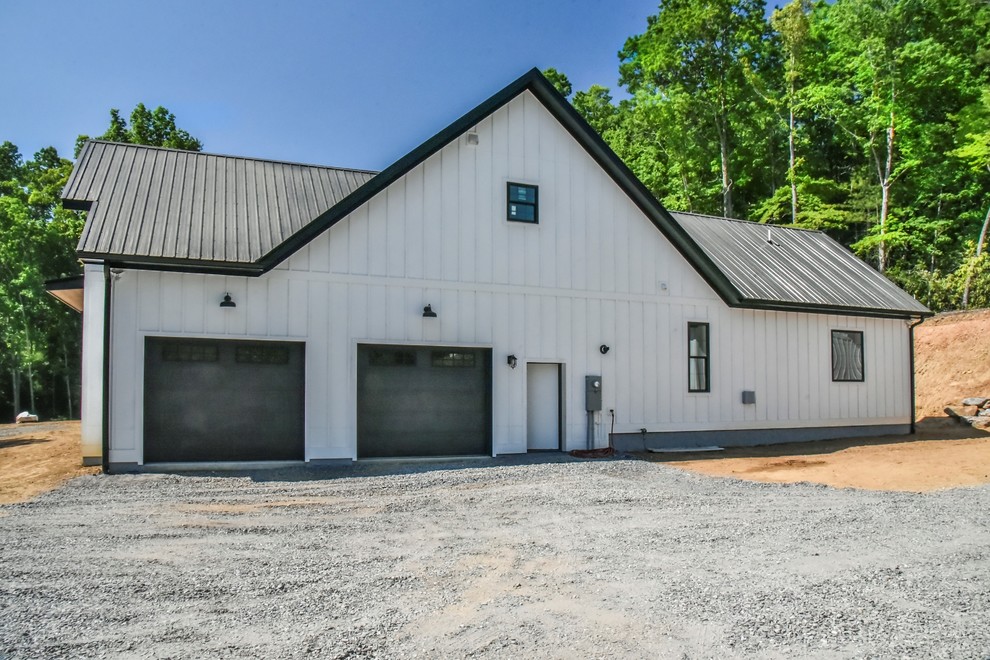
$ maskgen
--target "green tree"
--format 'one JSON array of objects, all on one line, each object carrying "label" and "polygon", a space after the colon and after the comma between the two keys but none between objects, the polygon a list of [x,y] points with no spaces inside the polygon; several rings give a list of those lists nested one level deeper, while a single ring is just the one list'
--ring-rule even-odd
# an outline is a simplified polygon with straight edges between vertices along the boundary
[{"label": "green tree", "polygon": [[760,100],[752,88],[752,78],[766,79],[768,70],[774,63],[773,38],[764,16],[764,3],[760,0],[662,0],[657,14],[649,17],[646,32],[629,38],[620,52],[620,81],[634,94],[645,92],[664,101],[677,97],[681,115],[678,123],[683,127],[698,125],[705,127],[717,146],[716,158],[721,184],[721,213],[726,216],[734,216],[733,190],[741,173],[740,163],[732,156],[743,124],[759,115]]},{"label": "green tree", "polygon": [[[990,173],[990,85],[982,90],[980,101],[964,108],[959,117],[959,131],[961,145],[950,153],[968,163],[977,173]],[[968,268],[962,299],[962,308],[968,308],[975,263],[981,263],[981,256],[990,224],[990,202],[988,202],[987,209],[975,247],[974,265]]]},{"label": "green tree", "polygon": [[551,67],[543,70],[542,73],[561,95],[566,98],[570,96],[572,92],[572,85],[566,75]]},{"label": "green tree", "polygon": [[810,36],[810,21],[809,16],[812,6],[810,0],[794,0],[783,8],[775,10],[771,18],[771,25],[778,32],[785,57],[785,75],[786,87],[784,100],[787,111],[788,139],[788,181],[790,190],[791,214],[791,223],[798,223],[798,192],[797,171],[798,167],[797,144],[798,140],[797,127],[797,117],[800,107],[799,93],[802,75],[806,66],[805,57]]},{"label": "green tree", "polygon": [[[27,393],[28,405],[33,412],[48,416],[76,414],[79,388],[80,316],[45,293],[44,280],[79,274],[79,266],[75,250],[84,222],[84,214],[62,208],[60,196],[72,169],[72,161],[62,158],[52,146],[42,149],[25,162],[16,146],[9,141],[0,144],[0,370],[10,376],[0,380],[0,399],[16,413],[23,409],[22,394]],[[129,126],[116,110],[111,111],[110,126],[100,138],[112,140],[200,151],[201,143],[176,125],[174,115],[160,107],[151,112],[139,104],[132,114]],[[81,135],[77,141],[77,152],[87,138]]]},{"label": "green tree", "polygon": [[879,194],[872,231],[856,245],[863,250],[875,250],[878,269],[887,270],[892,249],[911,249],[911,224],[920,218],[904,205],[896,206],[898,188],[914,185],[904,183],[923,163],[928,168],[945,144],[946,110],[963,101],[972,85],[972,54],[961,53],[956,44],[965,14],[972,16],[975,5],[967,0],[840,0],[833,4],[820,6],[815,12],[812,27],[827,45],[827,54],[813,84],[805,88],[810,103],[836,126],[849,146],[869,168]]},{"label": "green tree", "polygon": [[[96,139],[119,142],[171,148],[192,151],[202,151],[202,143],[184,130],[177,127],[174,114],[161,106],[149,111],[143,103],[139,103],[131,113],[129,126],[121,116],[119,109],[110,109],[110,124],[106,131]],[[76,140],[76,155],[89,137],[81,134]]]}]

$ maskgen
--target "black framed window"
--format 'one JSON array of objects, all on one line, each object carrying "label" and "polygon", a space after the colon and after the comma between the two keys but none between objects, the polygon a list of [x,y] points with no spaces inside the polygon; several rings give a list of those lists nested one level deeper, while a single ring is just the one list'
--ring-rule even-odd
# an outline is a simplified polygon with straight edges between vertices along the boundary
[{"label": "black framed window", "polygon": [[369,365],[376,367],[395,367],[416,366],[416,353],[414,350],[400,349],[390,349],[383,348],[369,351]]},{"label": "black framed window", "polygon": [[538,187],[534,185],[519,184],[509,182],[507,186],[507,220],[512,221],[531,223],[538,223]]},{"label": "black framed window", "polygon": [[433,351],[431,355],[431,363],[433,367],[475,368],[475,352]]},{"label": "black framed window", "polygon": [[217,362],[219,358],[218,344],[214,343],[199,341],[184,342],[180,341],[164,342],[162,346],[162,360],[166,362]]},{"label": "black framed window", "polygon": [[836,382],[863,382],[865,377],[864,366],[864,333],[860,331],[831,330],[832,380]]},{"label": "black framed window", "polygon": [[688,392],[710,392],[710,360],[709,341],[710,329],[708,323],[688,322]]}]

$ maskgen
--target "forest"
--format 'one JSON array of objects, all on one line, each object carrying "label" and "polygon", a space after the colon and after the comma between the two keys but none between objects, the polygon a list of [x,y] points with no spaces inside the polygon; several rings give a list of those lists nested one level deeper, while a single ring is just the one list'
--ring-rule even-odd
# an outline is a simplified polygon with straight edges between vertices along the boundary
[{"label": "forest", "polygon": [[[46,419],[79,417],[81,350],[81,315],[45,293],[44,281],[83,272],[75,250],[85,222],[85,213],[63,209],[60,194],[72,170],[73,161],[60,156],[53,147],[43,148],[26,162],[13,142],[0,143],[0,420],[11,422],[19,411],[31,411]],[[99,139],[200,151],[202,144],[175,124],[175,116],[162,106],[151,111],[140,103],[130,115],[130,125],[115,108],[110,113],[110,125]],[[81,135],[76,140],[75,156],[89,136]]]},{"label": "forest", "polygon": [[831,3],[797,0],[769,14],[762,0],[663,0],[641,34],[630,36],[618,54],[618,80],[628,98],[615,103],[609,88],[598,85],[575,92],[565,73],[550,68],[543,72],[667,208],[826,231],[935,311],[990,305],[990,267],[983,249],[990,213],[990,4],[982,0],[837,0]]},{"label": "forest", "polygon": [[[990,262],[984,250],[990,214],[990,14],[986,0],[796,0],[770,13],[762,0],[664,0],[644,22],[643,33],[630,36],[617,54],[618,93],[600,85],[575,91],[564,72],[546,68],[545,75],[667,208],[826,231],[935,311],[990,306]],[[49,146],[26,161],[13,143],[3,142],[0,149],[0,415],[29,410],[46,418],[78,416],[81,331],[80,316],[44,293],[44,280],[81,272],[74,253],[85,215],[61,208],[59,195],[73,164]],[[202,144],[176,125],[174,116],[162,107],[150,110],[139,104],[127,121],[114,109],[103,139],[199,150]]]}]

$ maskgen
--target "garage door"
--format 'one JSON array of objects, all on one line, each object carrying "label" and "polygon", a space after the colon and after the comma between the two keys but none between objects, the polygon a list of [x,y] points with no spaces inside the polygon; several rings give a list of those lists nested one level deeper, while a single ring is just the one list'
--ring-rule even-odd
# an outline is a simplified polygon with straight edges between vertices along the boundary
[{"label": "garage door", "polygon": [[144,462],[302,460],[304,456],[304,343],[177,339],[148,337],[145,343]]},{"label": "garage door", "polygon": [[383,457],[491,454],[491,351],[487,349],[472,349],[441,347],[380,346],[360,345],[358,349],[358,454],[360,458]]}]

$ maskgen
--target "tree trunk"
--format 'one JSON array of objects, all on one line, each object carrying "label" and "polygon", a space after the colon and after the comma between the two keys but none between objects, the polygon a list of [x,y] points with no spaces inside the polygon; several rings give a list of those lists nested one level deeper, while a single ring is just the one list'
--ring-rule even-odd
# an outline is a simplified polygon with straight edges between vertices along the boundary
[{"label": "tree trunk", "polygon": [[887,262],[887,251],[884,239],[886,233],[888,214],[889,216],[889,206],[890,186],[888,181],[884,181],[881,186],[882,190],[882,194],[879,224],[880,222],[880,241],[878,245],[878,269],[882,274],[885,270]]},{"label": "tree trunk", "polygon": [[723,216],[729,218],[733,217],[732,188],[732,183],[729,173],[729,150],[727,130],[720,123],[719,138],[720,144],[722,187]]},{"label": "tree trunk", "polygon": [[29,360],[27,366],[27,371],[29,388],[30,408],[30,412],[33,414],[37,414],[37,410],[35,402],[35,388],[33,374],[33,369]]},{"label": "tree trunk", "polygon": [[15,367],[11,367],[12,391],[12,396],[14,412],[14,417],[21,412],[20,407],[21,407],[20,396],[20,380],[19,373]]},{"label": "tree trunk", "polygon": [[63,358],[63,362],[65,370],[64,376],[67,398],[67,403],[68,419],[74,419],[73,412],[73,399],[71,383],[71,376],[64,338],[62,342]]},{"label": "tree trunk", "polygon": [[30,328],[26,315],[23,299],[19,294],[20,308],[24,329],[28,352],[26,363],[29,386],[30,404],[30,412],[36,415],[35,398],[35,392],[32,363],[33,359],[33,344],[31,339]]},{"label": "tree trunk", "polygon": [[791,191],[791,202],[792,224],[797,223],[798,202],[796,178],[796,151],[795,128],[795,118],[793,104],[789,110],[789,176]]},{"label": "tree trunk", "polygon": [[881,273],[885,271],[888,256],[887,249],[884,239],[886,233],[890,204],[890,193],[893,182],[892,178],[893,168],[895,137],[895,114],[894,109],[896,98],[896,92],[892,85],[891,93],[889,122],[886,131],[886,151],[884,165],[880,174],[880,181],[882,189],[882,196],[880,214],[880,240],[878,248],[878,268]]},{"label": "tree trunk", "polygon": [[[975,256],[978,259],[982,253],[982,247],[985,241],[988,229],[988,225],[990,225],[990,207],[989,207],[983,224],[981,230],[976,248]],[[964,309],[968,307],[969,299],[969,294],[972,278],[972,269],[970,269],[965,283],[962,302],[962,306]]]}]

